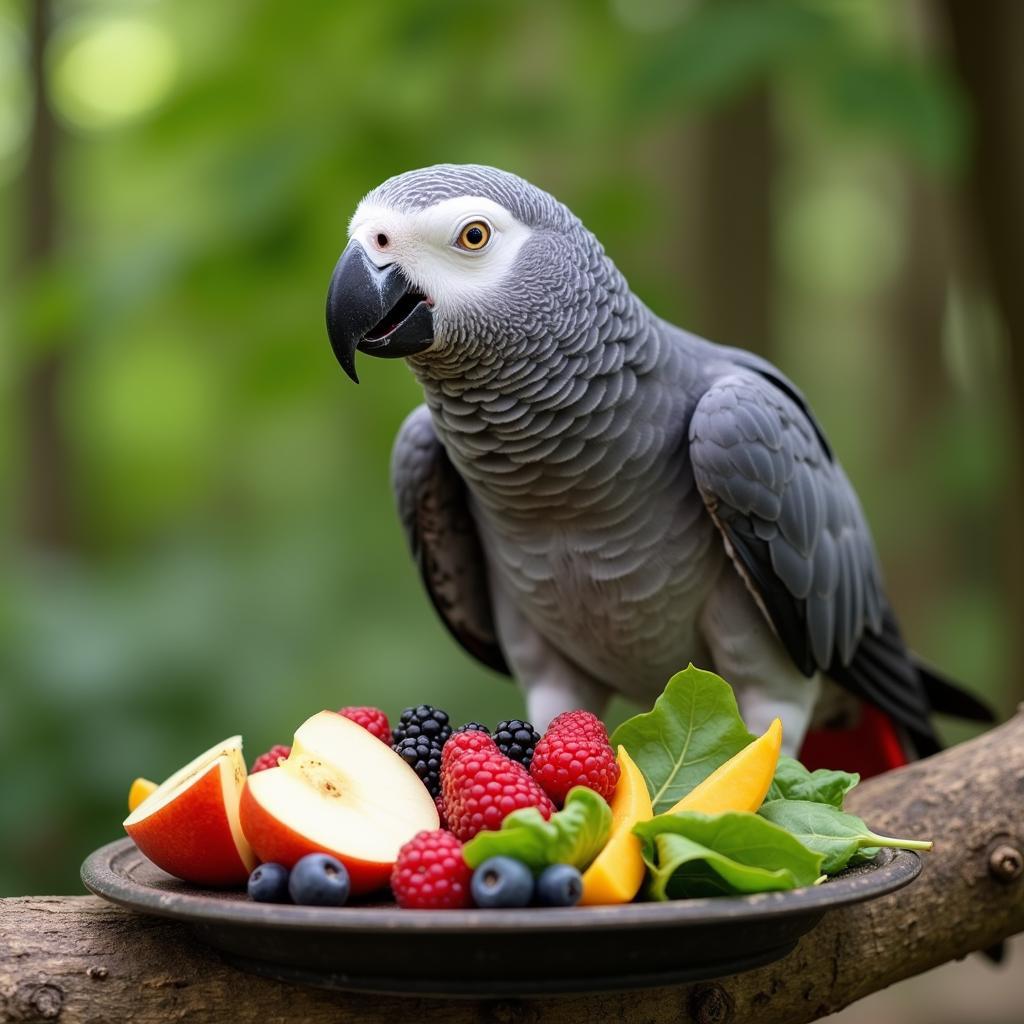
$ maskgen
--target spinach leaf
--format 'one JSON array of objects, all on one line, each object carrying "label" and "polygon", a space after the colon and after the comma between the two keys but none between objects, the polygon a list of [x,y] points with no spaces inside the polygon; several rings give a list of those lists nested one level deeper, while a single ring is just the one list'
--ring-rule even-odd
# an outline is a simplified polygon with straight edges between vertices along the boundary
[{"label": "spinach leaf", "polygon": [[811,772],[795,759],[782,755],[779,759],[774,778],[765,800],[766,802],[780,799],[803,800],[828,804],[841,810],[845,795],[859,783],[859,774],[827,769],[821,769]]},{"label": "spinach leaf", "polygon": [[470,867],[475,868],[492,856],[504,855],[521,860],[537,872],[554,863],[568,863],[583,871],[602,849],[611,830],[612,816],[610,807],[601,796],[588,788],[577,785],[568,794],[563,808],[546,822],[536,807],[525,808],[508,815],[502,823],[500,830],[480,832],[463,846],[463,857]]},{"label": "spinach leaf", "polygon": [[635,716],[618,727],[611,738],[612,747],[624,746],[643,774],[650,793],[655,814],[666,811],[716,769],[754,739],[740,717],[732,689],[722,678],[712,673],[691,666],[673,676],[650,712]]},{"label": "spinach leaf", "polygon": [[845,867],[851,867],[860,864],[872,861],[881,848],[873,845],[872,847],[863,847],[857,850],[852,856]]},{"label": "spinach leaf", "polygon": [[643,855],[650,873],[649,896],[658,900],[714,895],[784,890],[812,884],[821,874],[821,854],[809,850],[783,829],[752,813],[735,811],[710,816],[691,811],[659,816],[637,824],[633,830],[643,840]]},{"label": "spinach leaf", "polygon": [[890,847],[917,850],[931,850],[932,842],[884,837],[872,833],[860,818],[826,804],[803,800],[780,799],[767,802],[758,810],[758,815],[779,826],[797,838],[804,846],[823,855],[822,870],[829,875],[844,868],[859,851],[866,853],[869,848]]}]

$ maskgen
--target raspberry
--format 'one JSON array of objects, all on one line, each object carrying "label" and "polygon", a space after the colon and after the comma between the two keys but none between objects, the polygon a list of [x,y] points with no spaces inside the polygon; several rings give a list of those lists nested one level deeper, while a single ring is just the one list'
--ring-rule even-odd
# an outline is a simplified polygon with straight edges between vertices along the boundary
[{"label": "raspberry", "polygon": [[541,738],[529,722],[518,720],[508,720],[499,723],[495,729],[494,738],[499,749],[506,756],[522,764],[524,768],[529,769],[536,745]]},{"label": "raspberry", "polygon": [[424,735],[443,746],[451,733],[448,713],[425,704],[414,707],[406,708],[401,715],[399,725],[392,730],[392,742],[396,745],[406,738]]},{"label": "raspberry", "polygon": [[436,797],[440,791],[441,748],[434,742],[425,736],[408,736],[392,748],[414,771],[424,784],[432,796]]},{"label": "raspberry", "polygon": [[440,830],[422,831],[401,847],[392,871],[390,884],[399,906],[410,909],[456,909],[472,906],[470,891],[472,871],[463,859],[461,842],[449,832]]},{"label": "raspberry", "polygon": [[[537,807],[547,820],[555,808],[547,795],[520,764],[505,757],[497,749],[464,751],[447,760],[442,767],[442,792],[449,827],[457,838],[466,841],[484,829],[496,830],[509,813],[527,807]],[[467,733],[463,736],[483,735]]]},{"label": "raspberry", "polygon": [[256,758],[251,769],[251,773],[259,772],[271,768],[278,767],[279,759],[287,758],[290,754],[291,750],[291,746],[281,745],[274,745],[270,750]]},{"label": "raspberry", "polygon": [[344,707],[339,709],[338,713],[360,725],[380,740],[390,745],[392,741],[390,725],[385,712],[373,707],[359,706],[357,707]]},{"label": "raspberry", "polygon": [[459,733],[473,731],[482,732],[490,734],[490,731],[488,727],[476,721],[470,721],[458,727],[455,731],[455,733]]},{"label": "raspberry", "polygon": [[607,739],[607,731],[603,722],[594,713],[579,709],[562,713],[552,720],[548,727],[546,735],[554,732],[568,731],[587,734],[600,738]]},{"label": "raspberry", "polygon": [[616,787],[619,775],[619,768],[604,726],[597,717],[585,711],[573,711],[555,718],[536,747],[530,769],[531,775],[555,803],[561,805],[570,789],[578,785],[589,787],[606,799],[610,799]]},{"label": "raspberry", "polygon": [[479,752],[483,751],[498,752],[497,746],[489,734],[475,731],[461,733],[457,732],[445,743],[441,757],[442,770],[453,759],[463,753],[472,751]]},{"label": "raspberry", "polygon": [[434,799],[439,819],[440,828],[447,830],[447,821],[442,794],[438,794]]}]

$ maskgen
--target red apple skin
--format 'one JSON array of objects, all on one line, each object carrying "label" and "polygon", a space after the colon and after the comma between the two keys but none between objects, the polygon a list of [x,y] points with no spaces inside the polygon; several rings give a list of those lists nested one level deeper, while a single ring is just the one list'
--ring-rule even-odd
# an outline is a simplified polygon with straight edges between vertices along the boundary
[{"label": "red apple skin", "polygon": [[213,762],[200,778],[174,800],[141,822],[125,829],[142,852],[159,867],[178,878],[197,884],[213,886],[235,886],[246,883],[252,867],[243,862],[233,838],[226,812],[219,763]]},{"label": "red apple skin", "polygon": [[275,862],[291,869],[297,861],[307,854],[320,852],[332,855],[344,864],[349,874],[352,894],[370,893],[388,884],[393,866],[391,862],[373,862],[354,858],[351,854],[317,845],[269,813],[255,797],[247,780],[241,795],[239,813],[242,831],[253,850],[262,862]]}]

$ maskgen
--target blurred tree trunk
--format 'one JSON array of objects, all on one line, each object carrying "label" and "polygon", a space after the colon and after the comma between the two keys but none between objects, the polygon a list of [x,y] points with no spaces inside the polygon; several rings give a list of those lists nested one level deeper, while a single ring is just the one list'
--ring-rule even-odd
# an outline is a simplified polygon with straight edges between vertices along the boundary
[{"label": "blurred tree trunk", "polygon": [[[24,514],[26,535],[40,546],[55,547],[67,546],[71,539],[69,456],[59,414],[59,395],[65,360],[61,346],[49,337],[43,353],[30,353],[25,392],[27,455],[27,482]],[[58,130],[48,98],[45,76],[45,57],[52,13],[50,0],[34,0],[28,6],[30,14],[30,73],[34,107],[24,179],[26,221],[22,262],[23,280],[30,282],[50,264],[55,249],[58,223],[58,204],[56,180],[56,160],[59,143]]]},{"label": "blurred tree trunk", "polygon": [[[882,444],[876,455],[890,475],[916,477],[924,487],[935,483],[922,478],[919,466],[929,463],[935,432],[950,409],[951,386],[943,355],[942,334],[951,271],[946,206],[940,190],[919,171],[911,168],[904,176],[906,200],[903,204],[901,232],[907,243],[900,273],[893,279],[885,298],[885,348],[879,354],[897,385],[884,390],[885,439],[899,438],[901,442]],[[933,619],[939,602],[956,587],[957,538],[948,536],[953,529],[952,517],[933,521],[926,545],[912,545],[892,551],[886,561],[886,581],[910,641]]]},{"label": "blurred tree trunk", "polygon": [[1024,60],[1021,50],[1024,39],[1024,4],[1017,0],[987,0],[982,4],[963,0],[944,0],[943,6],[951,31],[951,45],[956,67],[972,106],[974,118],[974,145],[968,178],[969,200],[973,205],[983,261],[1009,336],[1009,371],[1012,467],[1013,472],[1006,497],[1008,511],[1002,541],[1009,600],[1006,621],[1010,623],[1014,647],[1009,654],[1020,692],[1021,666],[1024,662],[1024,633],[1012,625],[1024,620],[1024,546],[1019,542],[1020,510],[1024,502],[1024,474],[1021,463],[1024,452],[1024,288],[1020,282],[1024,260]]},{"label": "blurred tree trunk", "polygon": [[699,331],[719,343],[741,346],[771,358],[773,330],[773,193],[777,152],[770,87],[761,83],[712,115],[702,136],[698,218],[699,257],[696,262],[700,302]]},{"label": "blurred tree trunk", "polygon": [[[902,365],[902,376],[908,385],[900,389],[901,395],[913,395],[912,409],[907,402],[899,402],[897,412],[906,412],[912,421],[900,425],[923,436],[948,406],[952,390],[949,375],[944,365],[942,336],[951,271],[946,204],[938,187],[919,172],[913,171],[906,176],[907,197],[904,214],[904,231],[907,246],[902,271],[890,291],[889,317],[894,341],[892,352]],[[916,449],[925,437],[914,437]]]}]

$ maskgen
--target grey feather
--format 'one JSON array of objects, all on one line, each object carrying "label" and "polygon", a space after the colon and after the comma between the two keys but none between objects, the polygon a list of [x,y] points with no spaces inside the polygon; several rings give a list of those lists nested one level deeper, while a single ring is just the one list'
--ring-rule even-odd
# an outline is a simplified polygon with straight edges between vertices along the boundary
[{"label": "grey feather", "polygon": [[[816,432],[793,399],[755,371],[734,371],[713,382],[698,402],[690,427],[690,449],[699,490],[727,530],[737,514],[746,515],[756,504],[760,519],[778,527],[777,535],[762,527],[753,532],[765,541],[772,570],[792,600],[800,603],[805,635],[782,637],[804,670],[827,669],[835,657],[848,664],[863,630],[869,595],[880,589],[880,575],[858,502],[843,473],[818,444]],[[738,504],[729,501],[735,489],[729,476],[733,462],[723,464],[721,436],[735,437],[740,419],[747,425],[755,419],[734,414],[729,424],[728,410],[755,407],[760,434],[746,439],[745,446],[770,450],[770,444],[791,454],[792,470],[781,486],[774,470],[749,483],[750,488],[760,487],[764,495]],[[765,598],[770,614],[773,608],[771,597]]]},{"label": "grey feather", "polygon": [[401,523],[425,586],[437,610],[454,637],[473,655],[496,671],[508,672],[491,615],[486,572],[474,521],[467,506],[464,484],[450,463],[434,431],[429,411],[422,404],[405,419],[393,446],[391,475]]},{"label": "grey feather", "polygon": [[[396,444],[394,478],[402,519],[431,596],[454,635],[492,665],[505,649],[527,694],[544,691],[544,710],[553,708],[553,690],[586,698],[615,689],[646,701],[685,663],[720,657],[739,673],[751,619],[771,623],[745,651],[755,677],[758,657],[785,681],[822,670],[898,717],[924,748],[933,743],[926,696],[886,601],[872,541],[857,498],[802,394],[777,368],[748,352],[714,345],[657,318],[632,292],[599,243],[566,207],[518,177],[491,168],[445,165],[397,176],[370,193],[374,203],[413,211],[456,196],[482,196],[502,205],[531,230],[509,274],[486,294],[435,306],[435,346],[407,361],[423,388],[427,406],[410,416]],[[721,583],[742,576],[741,599]]]}]

